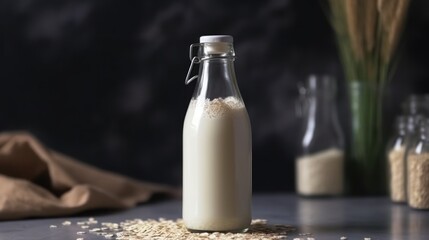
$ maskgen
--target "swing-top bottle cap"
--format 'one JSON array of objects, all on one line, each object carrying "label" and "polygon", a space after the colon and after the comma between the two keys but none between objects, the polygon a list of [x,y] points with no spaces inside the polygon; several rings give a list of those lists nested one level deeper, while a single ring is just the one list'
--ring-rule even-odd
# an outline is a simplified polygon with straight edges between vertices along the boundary
[{"label": "swing-top bottle cap", "polygon": [[[187,84],[197,77],[199,76],[197,75],[190,78],[191,71],[194,64],[198,64],[203,61],[210,60],[217,60],[221,59],[223,60],[228,59],[233,61],[235,57],[235,54],[233,46],[233,37],[229,35],[206,35],[200,37],[200,44],[194,44],[190,45],[189,58],[190,56],[191,64],[185,79],[185,84]],[[198,52],[196,56],[194,56],[193,52],[194,46],[199,48]]]},{"label": "swing-top bottle cap", "polygon": [[231,54],[232,57],[234,55],[232,46],[233,42],[233,37],[229,35],[207,35],[205,36],[201,36],[200,38],[200,42],[203,46],[203,54],[212,55],[226,55]]},{"label": "swing-top bottle cap", "polygon": [[220,42],[227,43],[233,43],[233,37],[229,35],[208,35],[204,36],[201,36],[200,39],[200,43],[216,43]]}]

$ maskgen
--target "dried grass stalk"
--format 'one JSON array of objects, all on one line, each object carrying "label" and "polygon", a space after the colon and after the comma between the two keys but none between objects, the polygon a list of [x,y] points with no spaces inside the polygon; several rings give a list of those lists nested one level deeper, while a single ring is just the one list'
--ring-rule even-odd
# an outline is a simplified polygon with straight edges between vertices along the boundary
[{"label": "dried grass stalk", "polygon": [[389,31],[387,33],[387,37],[386,41],[385,48],[383,48],[382,59],[385,63],[389,62],[392,57],[395,50],[398,44],[400,36],[401,31],[402,33],[404,23],[405,21],[406,15],[410,0],[398,0],[397,8],[395,10],[391,24],[389,27]]},{"label": "dried grass stalk", "polygon": [[345,4],[345,9],[347,26],[350,42],[352,46],[353,52],[357,60],[362,60],[363,58],[363,46],[362,42],[363,38],[361,23],[359,17],[359,0],[348,0]]},{"label": "dried grass stalk", "polygon": [[365,48],[367,53],[371,53],[374,49],[376,38],[375,40],[376,36],[375,32],[377,28],[377,2],[374,0],[365,0],[364,3],[365,7],[364,8],[364,12],[365,17],[363,20],[365,23],[363,27],[364,27],[365,35]]},{"label": "dried grass stalk", "polygon": [[390,63],[392,59],[400,38],[400,34],[403,29],[407,11],[409,6],[410,0],[326,0],[330,3],[331,16],[331,20],[336,32],[342,60],[348,77],[352,80],[365,81],[384,81],[390,68]]},{"label": "dried grass stalk", "polygon": [[380,16],[383,27],[385,31],[389,31],[391,27],[392,22],[395,16],[395,9],[397,9],[397,5],[400,0],[378,0],[377,3],[377,9]]}]

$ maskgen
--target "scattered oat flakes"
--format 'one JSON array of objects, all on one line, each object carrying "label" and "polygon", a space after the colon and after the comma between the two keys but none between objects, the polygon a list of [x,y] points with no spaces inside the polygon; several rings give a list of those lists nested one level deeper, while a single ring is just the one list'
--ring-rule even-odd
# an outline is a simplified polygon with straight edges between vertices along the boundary
[{"label": "scattered oat flakes", "polygon": [[[105,222],[101,223],[102,228],[94,228],[89,230],[89,232],[95,234],[103,236],[108,239],[114,238],[119,240],[168,239],[176,239],[180,240],[191,239],[195,240],[210,239],[226,239],[230,240],[245,239],[263,239],[267,240],[278,239],[286,239],[287,233],[294,230],[292,227],[284,225],[269,225],[266,220],[260,219],[253,220],[251,226],[247,232],[243,233],[228,233],[214,232],[210,233],[206,232],[198,233],[192,233],[188,231],[184,225],[183,220],[179,219],[175,221],[162,218],[156,220],[152,219],[144,220],[140,219],[128,220],[119,223]],[[311,240],[315,239],[307,239]]]},{"label": "scattered oat flakes", "polygon": [[114,235],[112,234],[107,234],[103,236],[107,239],[110,239],[114,237]]},{"label": "scattered oat flakes", "polygon": [[71,222],[69,221],[65,221],[61,224],[64,226],[68,226],[71,225]]}]

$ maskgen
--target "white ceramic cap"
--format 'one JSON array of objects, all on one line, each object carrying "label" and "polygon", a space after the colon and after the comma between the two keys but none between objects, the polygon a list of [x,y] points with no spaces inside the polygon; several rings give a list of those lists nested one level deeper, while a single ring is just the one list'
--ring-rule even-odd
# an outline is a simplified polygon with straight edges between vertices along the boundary
[{"label": "white ceramic cap", "polygon": [[233,43],[233,37],[229,35],[207,35],[205,36],[201,36],[200,39],[200,43],[205,43],[220,42],[229,43]]}]

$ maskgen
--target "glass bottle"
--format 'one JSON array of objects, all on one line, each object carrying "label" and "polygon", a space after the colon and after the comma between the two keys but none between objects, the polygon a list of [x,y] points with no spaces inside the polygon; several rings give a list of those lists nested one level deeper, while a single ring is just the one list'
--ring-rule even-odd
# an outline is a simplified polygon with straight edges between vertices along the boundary
[{"label": "glass bottle", "polygon": [[[193,96],[190,102],[185,118],[183,130],[183,217],[185,225],[190,231],[244,231],[250,226],[251,218],[252,172],[252,146],[250,121],[236,81],[234,69],[234,60],[233,37],[224,35],[202,36],[199,44],[193,44],[190,49],[191,65],[186,81],[187,84],[194,79],[198,79]],[[193,63],[201,63],[198,76],[189,78]],[[192,50],[195,46],[199,48],[197,57],[192,57]]]},{"label": "glass bottle", "polygon": [[[404,141],[405,149],[404,160],[405,176],[404,176],[406,181],[407,179],[407,171],[406,167],[408,160],[408,156],[409,156],[408,152],[412,150],[415,144],[419,141],[420,141],[420,125],[424,118],[422,115],[408,115],[405,117],[406,125],[406,132]],[[407,196],[407,183],[405,183],[405,196]],[[406,201],[405,199],[404,202]]]},{"label": "glass bottle", "polygon": [[408,203],[410,207],[418,209],[429,209],[429,118],[424,118],[420,123],[419,136],[419,140],[414,143],[408,152],[407,161],[407,191]]},{"label": "glass bottle", "polygon": [[336,88],[335,80],[332,77],[311,75],[300,89],[301,99],[301,109],[304,126],[304,132],[301,143],[301,151],[296,160],[296,187],[298,194],[306,196],[326,196],[339,195],[343,193],[344,177],[344,153],[343,149],[344,145],[343,135],[339,123],[335,104]]},{"label": "glass bottle", "polygon": [[405,153],[406,149],[407,118],[404,116],[398,116],[396,119],[395,133],[389,141],[386,154],[388,162],[387,167],[388,165],[389,189],[390,197],[393,202],[406,202],[406,169],[405,165],[406,157]]}]

